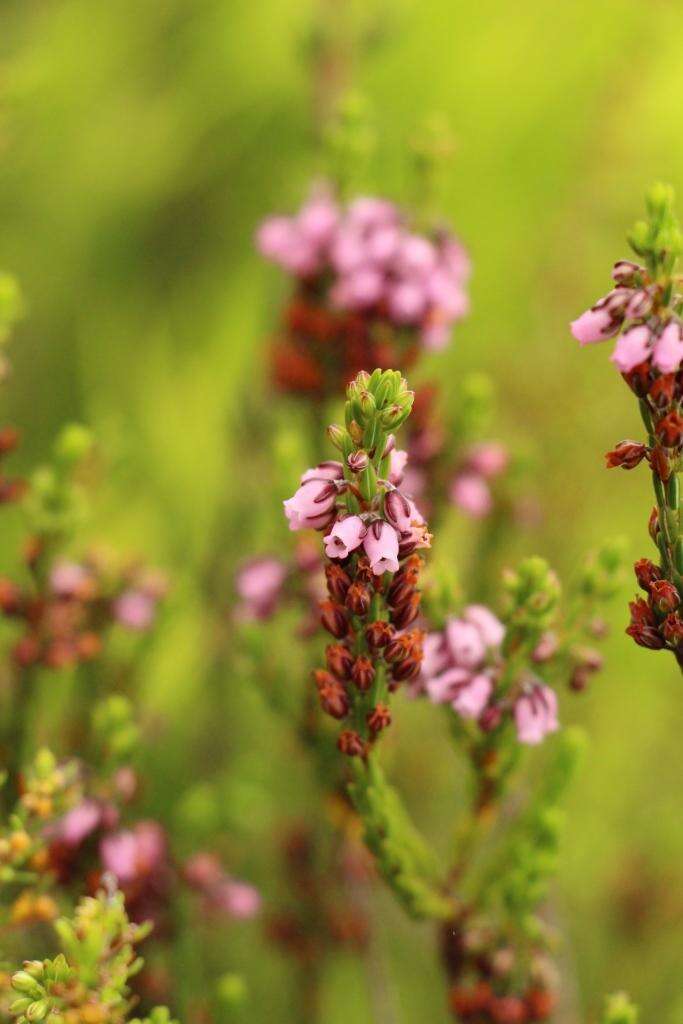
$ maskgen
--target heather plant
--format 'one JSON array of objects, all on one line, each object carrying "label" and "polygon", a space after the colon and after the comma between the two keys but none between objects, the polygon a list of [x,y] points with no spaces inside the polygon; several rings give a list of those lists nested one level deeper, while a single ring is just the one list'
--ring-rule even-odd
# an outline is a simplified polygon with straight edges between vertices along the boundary
[{"label": "heather plant", "polygon": [[616,337],[611,359],[637,400],[646,438],[642,440],[622,440],[606,455],[607,467],[631,470],[644,463],[650,467],[655,503],[648,521],[649,534],[657,549],[657,563],[644,557],[635,564],[636,581],[646,597],[638,597],[630,603],[631,621],[626,631],[638,645],[654,650],[669,650],[683,668],[683,620],[679,614],[683,582],[683,539],[681,535],[679,470],[683,439],[683,419],[680,414],[683,329],[680,317],[683,309],[677,263],[683,248],[683,237],[675,215],[673,189],[656,184],[647,195],[647,217],[635,225],[627,240],[640,263],[622,259],[613,266],[613,289],[570,325],[574,336],[583,346]]},{"label": "heather plant", "polygon": [[[437,924],[453,1015],[462,1020],[517,1022],[548,1019],[556,1003],[558,983],[551,956],[558,939],[539,911],[555,867],[563,821],[562,800],[583,742],[574,730],[560,730],[557,689],[563,682],[573,691],[582,691],[601,658],[584,643],[602,632],[596,618],[601,603],[616,592],[621,562],[620,547],[608,544],[584,570],[563,606],[559,581],[542,559],[532,557],[504,578],[508,601],[501,620],[484,605],[468,605],[456,614],[436,596],[428,613],[437,628],[431,627],[422,609],[420,581],[432,536],[414,501],[391,476],[396,433],[409,418],[415,397],[399,372],[379,369],[360,373],[347,388],[344,425],[331,425],[327,435],[341,457],[305,471],[295,495],[283,503],[290,530],[315,529],[324,535],[327,598],[320,605],[321,624],[333,639],[313,677],[321,711],[340,725],[335,745],[349,763],[348,791],[379,873],[410,916]],[[455,745],[470,763],[472,803],[462,816],[452,863],[446,868],[415,826],[396,789],[388,781],[378,759],[379,744],[401,704],[400,692],[446,706]],[[535,778],[524,766],[524,748],[537,745],[558,732],[543,772]],[[524,780],[520,805],[520,775]]]}]

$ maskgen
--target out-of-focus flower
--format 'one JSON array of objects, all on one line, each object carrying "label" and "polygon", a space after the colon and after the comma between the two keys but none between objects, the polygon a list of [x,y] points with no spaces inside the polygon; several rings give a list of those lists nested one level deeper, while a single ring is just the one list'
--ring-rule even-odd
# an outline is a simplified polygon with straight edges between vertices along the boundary
[{"label": "out-of-focus flower", "polygon": [[558,708],[557,697],[553,689],[547,686],[535,683],[517,698],[514,707],[514,717],[519,741],[526,744],[535,745],[540,743],[549,734],[559,729],[559,724],[557,716]]},{"label": "out-of-focus flower", "polygon": [[284,562],[274,557],[263,556],[251,559],[240,566],[236,574],[235,581],[236,590],[241,602],[237,610],[238,618],[264,620],[274,612],[287,575],[287,568]]}]

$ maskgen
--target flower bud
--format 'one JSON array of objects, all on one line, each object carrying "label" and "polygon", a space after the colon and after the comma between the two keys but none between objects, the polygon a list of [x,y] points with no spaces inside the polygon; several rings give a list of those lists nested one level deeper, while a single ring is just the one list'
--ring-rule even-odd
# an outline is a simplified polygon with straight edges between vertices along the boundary
[{"label": "flower bud", "polygon": [[361,655],[356,658],[352,666],[351,673],[351,678],[360,691],[366,692],[371,686],[375,678],[375,670],[371,661],[367,656]]},{"label": "flower bud", "polygon": [[660,531],[658,510],[656,506],[654,506],[649,517],[648,528],[649,535],[656,545],[658,542],[658,535]]},{"label": "flower bud", "polygon": [[374,736],[384,729],[390,724],[392,719],[389,707],[380,703],[375,706],[368,714],[366,718],[367,723],[370,730]]},{"label": "flower bud", "polygon": [[496,1024],[523,1024],[527,1019],[527,1013],[526,1006],[523,1000],[518,997],[513,995],[505,996],[493,997],[489,1004],[489,1011],[491,1019]]},{"label": "flower bud", "polygon": [[638,276],[644,274],[644,269],[634,262],[626,260],[621,260],[614,264],[611,276],[617,285],[629,287],[634,285]]},{"label": "flower bud", "polygon": [[647,448],[644,444],[633,441],[626,440],[618,443],[614,449],[606,453],[606,464],[607,468],[611,468],[620,467],[627,470],[635,468],[643,459],[647,453]]},{"label": "flower bud", "polygon": [[350,730],[345,730],[340,735],[338,739],[338,748],[340,752],[348,756],[364,756],[366,752],[366,743],[357,732]]},{"label": "flower bud", "polygon": [[486,733],[494,731],[501,723],[503,716],[503,711],[500,705],[492,704],[485,708],[479,717],[478,722],[480,728]]},{"label": "flower bud", "polygon": [[339,681],[335,680],[330,677],[330,682],[318,687],[319,700],[322,710],[333,718],[339,720],[343,719],[348,714],[349,708],[349,699],[342,685]]},{"label": "flower bud", "polygon": [[397,682],[404,682],[416,678],[420,673],[422,662],[422,654],[420,650],[419,652],[411,653],[403,659],[393,664],[391,668],[391,674],[393,679]]},{"label": "flower bud", "polygon": [[345,602],[346,606],[354,615],[361,616],[366,615],[369,609],[371,600],[371,595],[367,586],[359,582],[353,582],[347,592]]},{"label": "flower bud", "polygon": [[680,597],[676,587],[670,581],[663,579],[653,581],[650,587],[650,600],[653,607],[657,609],[660,613],[666,615],[676,610],[680,604]]},{"label": "flower bud", "polygon": [[366,627],[365,636],[369,646],[374,650],[380,649],[386,646],[392,638],[394,632],[393,627],[387,622],[381,621],[377,621],[370,624]]},{"label": "flower bud", "polygon": [[328,564],[325,568],[325,572],[328,592],[333,600],[341,603],[345,600],[351,581],[350,576],[339,566],[335,564]]},{"label": "flower bud", "polygon": [[403,630],[418,618],[420,610],[420,603],[421,597],[419,592],[414,591],[409,600],[399,608],[391,611],[391,621],[397,630]]},{"label": "flower bud", "polygon": [[366,469],[370,462],[369,457],[366,451],[361,448],[350,453],[347,459],[347,464],[350,470],[355,473],[359,473]]},{"label": "flower bud", "polygon": [[659,377],[653,382],[649,389],[648,395],[653,405],[659,410],[665,409],[671,405],[675,399],[676,381],[674,374],[668,374]]},{"label": "flower bud", "polygon": [[342,639],[349,633],[349,624],[345,614],[343,608],[331,601],[324,601],[320,603],[321,617],[321,625],[337,639]]},{"label": "flower bud", "polygon": [[349,649],[341,644],[331,644],[326,649],[326,663],[329,670],[332,673],[338,678],[343,680],[349,678],[353,664],[353,656]]},{"label": "flower bud", "polygon": [[679,617],[678,613],[675,612],[668,615],[661,625],[661,631],[667,643],[674,647],[678,647],[683,641],[683,620]]},{"label": "flower bud", "polygon": [[644,558],[637,561],[634,565],[634,569],[637,581],[639,585],[644,591],[649,592],[652,583],[662,578],[662,571],[650,559]]},{"label": "flower bud", "polygon": [[529,990],[526,994],[525,998],[528,1020],[533,1021],[543,1021],[548,1019],[553,1012],[556,1004],[556,998],[554,994],[546,989],[535,988]]},{"label": "flower bud", "polygon": [[661,446],[657,445],[650,451],[650,463],[653,471],[663,482],[667,482],[671,478],[672,468],[671,461],[665,451]]},{"label": "flower bud", "polygon": [[683,438],[683,417],[678,413],[673,411],[668,414],[656,424],[655,429],[656,435],[663,447],[670,449],[676,449],[680,448]]},{"label": "flower bud", "polygon": [[327,429],[327,435],[330,441],[335,448],[340,451],[343,451],[348,433],[340,426],[332,423]]}]

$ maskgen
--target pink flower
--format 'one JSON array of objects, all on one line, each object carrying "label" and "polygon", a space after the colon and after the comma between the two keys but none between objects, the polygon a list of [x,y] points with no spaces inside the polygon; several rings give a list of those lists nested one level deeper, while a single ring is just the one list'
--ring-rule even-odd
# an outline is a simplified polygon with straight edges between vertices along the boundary
[{"label": "pink flower", "polygon": [[681,325],[675,321],[670,321],[662,332],[654,347],[653,364],[659,371],[666,374],[675,372],[679,369],[683,356],[683,341],[681,335]]},{"label": "pink flower", "polygon": [[327,246],[333,239],[340,217],[340,212],[336,203],[327,191],[321,191],[309,199],[300,210],[297,219],[297,224],[305,238],[318,247]]},{"label": "pink flower", "polygon": [[158,823],[153,821],[141,821],[131,830],[124,830],[104,837],[100,844],[100,856],[105,870],[110,871],[123,886],[157,870],[165,862],[166,852],[166,841],[164,831]]},{"label": "pink flower", "polygon": [[298,276],[307,277],[316,272],[320,266],[316,246],[303,233],[294,220],[284,217],[271,217],[262,223],[257,232],[257,246],[262,255],[278,263],[288,271]]},{"label": "pink flower", "polygon": [[588,310],[570,324],[570,328],[573,335],[582,345],[603,341],[617,333],[620,325],[620,320],[615,321],[610,311],[603,306],[597,306]]},{"label": "pink flower", "polygon": [[54,594],[63,598],[86,598],[93,595],[95,588],[95,582],[91,571],[78,563],[70,562],[59,562],[54,567],[50,575],[50,585]]},{"label": "pink flower", "polygon": [[300,479],[300,483],[303,484],[311,480],[334,480],[343,478],[344,471],[341,463],[334,460],[327,460],[304,472]]},{"label": "pink flower", "polygon": [[326,555],[331,558],[346,558],[354,550],[359,547],[366,535],[367,529],[360,516],[349,516],[343,519],[337,520],[329,534],[324,539]]},{"label": "pink flower", "polygon": [[487,648],[500,646],[505,634],[505,627],[500,621],[489,609],[482,605],[469,605],[463,613],[464,620],[477,628],[484,644]]},{"label": "pink flower", "polygon": [[540,684],[534,684],[530,690],[519,697],[515,703],[514,714],[516,728],[519,741],[526,744],[535,745],[541,742],[548,734],[558,730],[559,724],[557,717],[558,705],[556,694],[551,688]]},{"label": "pink flower", "polygon": [[459,688],[452,701],[452,706],[464,719],[475,719],[480,716],[487,704],[493,689],[493,685],[488,675],[481,673],[470,677],[467,683]]},{"label": "pink flower", "polygon": [[361,196],[352,201],[348,207],[348,221],[360,230],[367,230],[397,223],[399,219],[398,210],[396,206],[388,200],[372,197],[365,197]]},{"label": "pink flower", "polygon": [[388,475],[389,481],[396,486],[400,485],[407,465],[408,457],[408,451],[393,449],[390,454],[389,474]]},{"label": "pink flower", "polygon": [[86,798],[64,815],[54,826],[50,831],[50,839],[55,839],[69,847],[77,847],[102,824],[102,807],[97,801]]},{"label": "pink flower", "polygon": [[375,520],[368,529],[363,542],[364,549],[369,559],[373,573],[378,576],[388,571],[394,573],[398,571],[399,565],[398,559],[399,539],[397,533],[389,523],[379,520]]},{"label": "pink flower", "polygon": [[381,299],[384,286],[384,279],[382,274],[373,267],[363,266],[354,270],[340,282],[340,288],[338,293],[339,304],[350,309],[363,309],[376,304]]},{"label": "pink flower", "polygon": [[486,646],[480,630],[477,626],[462,619],[456,618],[448,621],[445,630],[446,639],[452,658],[457,666],[471,669],[480,664],[485,656]]},{"label": "pink flower", "polygon": [[467,459],[468,466],[473,472],[482,476],[487,479],[494,478],[504,471],[508,463],[508,452],[505,446],[498,442],[487,442],[473,445],[469,452]]},{"label": "pink flower", "polygon": [[435,703],[447,703],[453,701],[461,688],[467,685],[472,677],[469,670],[465,668],[450,667],[438,674],[427,679],[425,683],[425,689],[431,701]]},{"label": "pink flower", "polygon": [[475,518],[482,518],[491,512],[493,505],[491,493],[486,480],[479,474],[467,471],[458,474],[451,484],[449,495],[451,501],[463,511]]},{"label": "pink flower", "polygon": [[265,619],[271,615],[278,601],[287,572],[287,566],[275,557],[258,557],[242,564],[236,575],[236,590],[243,603],[241,609],[244,617],[254,619]]},{"label": "pink flower", "polygon": [[426,295],[424,289],[418,282],[404,281],[396,284],[390,288],[388,295],[388,303],[391,316],[400,323],[411,323],[417,321],[424,311],[426,303]]},{"label": "pink flower", "polygon": [[400,244],[397,256],[397,263],[399,272],[408,276],[426,276],[435,266],[437,259],[437,255],[433,244],[425,238],[419,235],[407,234],[403,238]]},{"label": "pink flower", "polygon": [[256,888],[244,882],[226,878],[218,884],[209,897],[211,903],[219,910],[223,911],[238,920],[245,920],[253,918],[259,912],[261,905],[261,896]]},{"label": "pink flower", "polygon": [[441,631],[426,634],[423,641],[423,658],[421,667],[423,675],[430,678],[437,675],[446,669],[449,663],[449,653],[445,642],[444,635]]},{"label": "pink flower", "polygon": [[145,631],[151,626],[155,618],[157,601],[153,596],[143,590],[135,589],[130,589],[123,592],[114,603],[114,615],[117,621],[126,628],[136,631]]},{"label": "pink flower", "polygon": [[649,328],[643,324],[626,330],[617,340],[611,359],[622,373],[630,372],[636,366],[647,359],[650,354],[650,346],[651,336]]},{"label": "pink flower", "polygon": [[327,525],[332,517],[337,495],[337,491],[333,481],[329,479],[319,478],[313,478],[305,480],[295,493],[293,497],[283,502],[286,516],[289,522],[290,531],[308,528],[318,529]]},{"label": "pink flower", "polygon": [[385,498],[385,514],[388,522],[401,534],[411,529],[411,520],[413,513],[417,511],[414,506],[399,490],[395,489],[388,492]]}]

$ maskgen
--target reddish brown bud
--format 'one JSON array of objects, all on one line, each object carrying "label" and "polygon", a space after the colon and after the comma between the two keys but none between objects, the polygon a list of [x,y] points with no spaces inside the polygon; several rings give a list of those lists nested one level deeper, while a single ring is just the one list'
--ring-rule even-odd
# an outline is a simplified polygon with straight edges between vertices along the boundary
[{"label": "reddish brown bud", "polygon": [[43,654],[43,663],[50,668],[57,670],[73,667],[77,661],[77,652],[74,644],[66,640],[55,640],[48,644]]},{"label": "reddish brown bud", "polygon": [[391,612],[391,620],[397,630],[402,630],[406,628],[417,619],[420,611],[420,596],[419,592],[414,591],[409,601],[401,607]]},{"label": "reddish brown bud", "polygon": [[331,644],[326,649],[326,660],[327,666],[330,672],[340,679],[349,679],[353,662],[353,656],[349,649],[341,644]]},{"label": "reddish brown bud", "polygon": [[590,673],[585,666],[578,665],[572,670],[569,681],[569,686],[572,691],[577,692],[582,692],[587,688],[590,677]]},{"label": "reddish brown bud", "polygon": [[629,608],[631,615],[631,620],[632,624],[649,625],[655,625],[656,621],[652,610],[649,604],[643,598],[637,598],[635,601],[629,602]]},{"label": "reddish brown bud", "polygon": [[345,614],[343,608],[331,601],[324,601],[320,603],[321,617],[321,625],[337,639],[342,639],[349,633],[349,624]]},{"label": "reddish brown bud", "polygon": [[350,730],[345,730],[340,735],[338,739],[338,748],[340,752],[348,756],[364,756],[366,752],[366,743],[357,732]]},{"label": "reddish brown bud", "polygon": [[360,691],[367,691],[371,686],[375,677],[375,670],[371,661],[367,656],[361,655],[354,662],[351,671],[351,678]]},{"label": "reddish brown bud", "polygon": [[648,527],[648,531],[653,542],[657,545],[658,539],[658,535],[660,530],[658,510],[656,506],[652,510],[649,518]]},{"label": "reddish brown bud", "polygon": [[678,613],[675,612],[668,615],[660,627],[661,632],[668,643],[675,647],[679,646],[683,640],[683,620],[679,617]]},{"label": "reddish brown bud", "polygon": [[554,1010],[556,1003],[556,998],[554,994],[546,989],[530,989],[526,994],[525,1000],[526,1004],[528,1019],[531,1021],[542,1021],[548,1019]]},{"label": "reddish brown bud", "polygon": [[76,652],[79,660],[86,661],[90,661],[95,659],[101,654],[102,648],[102,641],[99,635],[92,631],[80,634],[76,639]]},{"label": "reddish brown bud", "polygon": [[639,623],[631,623],[625,632],[632,637],[638,645],[646,648],[655,650],[662,649],[666,644],[655,626],[650,626]]},{"label": "reddish brown bud", "polygon": [[374,735],[380,732],[390,724],[392,719],[391,712],[388,706],[380,703],[375,706],[372,711],[368,713],[366,720],[369,728]]},{"label": "reddish brown bud", "polygon": [[318,687],[320,705],[323,711],[332,717],[338,720],[342,719],[348,714],[349,708],[349,700],[343,686],[339,681],[335,680],[330,677],[331,681],[324,685]]},{"label": "reddish brown bud", "polygon": [[12,652],[12,656],[17,664],[23,667],[27,667],[36,663],[40,656],[40,645],[37,639],[31,635],[26,635],[19,640],[15,645]]},{"label": "reddish brown bud", "polygon": [[333,563],[328,563],[325,568],[325,572],[328,592],[332,598],[338,602],[343,603],[352,580],[349,576],[340,566]]},{"label": "reddish brown bud", "polygon": [[652,582],[650,589],[650,600],[654,608],[665,615],[676,610],[680,604],[680,597],[676,587],[669,580],[661,579]]},{"label": "reddish brown bud", "polygon": [[635,468],[645,457],[647,453],[647,448],[644,444],[633,441],[626,440],[618,443],[614,449],[606,453],[606,464],[607,468],[614,468],[619,467],[629,470]]},{"label": "reddish brown bud", "polygon": [[378,650],[386,646],[393,636],[394,630],[390,623],[382,621],[377,621],[369,624],[366,628],[365,637],[370,647],[374,650]]},{"label": "reddish brown bud", "polygon": [[662,410],[672,405],[675,397],[675,388],[676,386],[675,375],[664,375],[657,378],[652,384],[649,389],[648,395],[652,403],[657,409]]},{"label": "reddish brown bud", "polygon": [[640,587],[645,591],[649,593],[650,586],[653,582],[662,578],[662,570],[649,559],[644,558],[637,561],[634,565],[634,569],[637,581]]},{"label": "reddish brown bud", "polygon": [[422,656],[420,651],[419,654],[412,654],[398,662],[392,665],[391,672],[392,678],[398,682],[407,681],[416,677],[420,672],[422,661]]},{"label": "reddish brown bud", "polygon": [[644,398],[648,393],[651,381],[650,372],[650,362],[647,360],[633,368],[629,373],[622,374],[623,379],[635,394],[640,398]]},{"label": "reddish brown bud", "polygon": [[0,578],[0,611],[5,615],[10,616],[15,615],[20,611],[21,605],[21,591],[12,581],[4,577]]},{"label": "reddish brown bud", "polygon": [[652,470],[662,481],[666,482],[670,478],[672,470],[671,461],[662,447],[658,445],[650,451],[650,462]]},{"label": "reddish brown bud", "polygon": [[475,985],[457,985],[452,987],[449,994],[450,1007],[457,1016],[467,1019],[479,1014],[487,1012],[491,1001],[494,997],[490,986],[487,982],[481,981]]},{"label": "reddish brown bud", "polygon": [[355,578],[357,582],[368,584],[372,583],[374,580],[374,576],[369,559],[365,555],[361,555],[357,560],[355,572]]},{"label": "reddish brown bud", "polygon": [[370,461],[367,452],[361,449],[359,449],[350,453],[347,459],[347,463],[352,472],[356,473],[360,473],[368,467]]},{"label": "reddish brown bud", "polygon": [[0,457],[16,449],[19,442],[20,435],[18,430],[10,426],[0,429]]},{"label": "reddish brown bud", "polygon": [[485,732],[493,732],[500,724],[503,717],[503,710],[498,704],[492,704],[484,709],[478,720],[479,727]]},{"label": "reddish brown bud", "polygon": [[493,1021],[497,1024],[523,1024],[527,1019],[527,1011],[525,1002],[518,997],[512,996],[493,997],[489,1004],[489,1012]]},{"label": "reddish brown bud", "polygon": [[369,609],[371,600],[371,595],[366,585],[359,582],[353,582],[347,592],[345,602],[347,608],[354,614],[358,616],[362,616],[366,615]]},{"label": "reddish brown bud", "polygon": [[678,413],[673,411],[668,414],[656,424],[655,429],[656,435],[663,447],[670,449],[676,449],[680,448],[683,438],[683,417]]},{"label": "reddish brown bud", "polygon": [[415,587],[413,582],[408,579],[405,578],[393,581],[387,594],[387,603],[393,609],[397,609],[403,606],[409,602],[415,592]]}]

